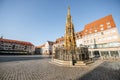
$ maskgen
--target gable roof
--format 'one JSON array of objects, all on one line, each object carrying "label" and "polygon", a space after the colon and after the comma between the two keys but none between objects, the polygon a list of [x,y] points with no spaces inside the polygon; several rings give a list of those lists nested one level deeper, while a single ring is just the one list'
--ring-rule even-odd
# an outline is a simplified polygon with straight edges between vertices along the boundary
[{"label": "gable roof", "polygon": [[33,44],[29,42],[16,40],[6,39],[0,38],[0,42],[12,43],[24,45],[35,46]]}]

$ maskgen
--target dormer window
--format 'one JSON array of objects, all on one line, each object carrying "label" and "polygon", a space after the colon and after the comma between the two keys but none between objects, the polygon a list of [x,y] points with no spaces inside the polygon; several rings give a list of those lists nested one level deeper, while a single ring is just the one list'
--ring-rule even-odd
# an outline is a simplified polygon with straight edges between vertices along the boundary
[{"label": "dormer window", "polygon": [[104,30],[104,28],[100,28],[100,30]]},{"label": "dormer window", "polygon": [[93,27],[97,29],[99,27],[97,26]]},{"label": "dormer window", "polygon": [[105,25],[101,24],[100,27],[103,27]]},{"label": "dormer window", "polygon": [[94,31],[97,32],[97,30]]},{"label": "dormer window", "polygon": [[107,28],[111,28],[110,24],[108,27],[107,25]]},{"label": "dormer window", "polygon": [[108,25],[110,25],[110,22],[105,23]]},{"label": "dormer window", "polygon": [[92,27],[90,27],[90,30],[92,30]]}]

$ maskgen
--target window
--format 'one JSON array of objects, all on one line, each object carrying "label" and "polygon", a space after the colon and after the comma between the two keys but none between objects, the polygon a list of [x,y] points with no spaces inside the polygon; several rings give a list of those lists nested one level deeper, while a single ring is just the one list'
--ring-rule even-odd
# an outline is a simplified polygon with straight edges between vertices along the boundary
[{"label": "window", "polygon": [[92,27],[90,27],[90,30],[92,30]]},{"label": "window", "polygon": [[87,40],[87,43],[89,43],[89,40]]},{"label": "window", "polygon": [[93,42],[92,38],[90,42],[92,43]]},{"label": "window", "polygon": [[79,38],[78,34],[77,37],[78,38]]},{"label": "window", "polygon": [[117,39],[117,36],[113,36],[114,39]]},{"label": "window", "polygon": [[100,27],[103,27],[105,25],[101,24]]},{"label": "window", "polygon": [[106,34],[110,34],[109,30],[108,32],[107,30]]},{"label": "window", "polygon": [[94,36],[96,37],[98,35],[95,34]]},{"label": "window", "polygon": [[98,33],[98,36],[102,35],[100,34],[102,33]]},{"label": "window", "polygon": [[94,31],[97,32],[97,30]]},{"label": "window", "polygon": [[101,38],[98,38],[99,41],[101,41]]},{"label": "window", "polygon": [[88,32],[91,33],[93,32]]},{"label": "window", "polygon": [[88,36],[89,35],[86,35],[86,39]]},{"label": "window", "polygon": [[111,39],[110,35],[107,39],[110,40],[111,40]]},{"label": "window", "polygon": [[21,46],[18,47],[21,48]]},{"label": "window", "polygon": [[105,23],[108,25],[110,25],[110,22]]},{"label": "window", "polygon": [[19,46],[16,46],[16,50],[18,47]]},{"label": "window", "polygon": [[100,28],[100,30],[104,30],[104,28]]},{"label": "window", "polygon": [[113,34],[115,31],[116,30],[112,30]]},{"label": "window", "polygon": [[5,47],[8,47],[8,45],[5,45]]},{"label": "window", "polygon": [[93,27],[97,29],[99,27],[97,26]]},{"label": "window", "polygon": [[82,38],[82,35],[80,35],[80,38]]},{"label": "window", "polygon": [[12,49],[15,49],[15,45],[14,46],[13,44]]},{"label": "window", "polygon": [[94,34],[91,34],[90,37],[94,37]]},{"label": "window", "polygon": [[83,42],[86,43],[86,41]]},{"label": "window", "polygon": [[108,27],[107,25],[107,28],[111,28],[110,24]]},{"label": "window", "polygon": [[104,36],[103,41],[107,39],[105,38]]},{"label": "window", "polygon": [[3,44],[3,41],[1,41],[1,44]]},{"label": "window", "polygon": [[91,33],[89,36],[90,39],[91,35]]}]

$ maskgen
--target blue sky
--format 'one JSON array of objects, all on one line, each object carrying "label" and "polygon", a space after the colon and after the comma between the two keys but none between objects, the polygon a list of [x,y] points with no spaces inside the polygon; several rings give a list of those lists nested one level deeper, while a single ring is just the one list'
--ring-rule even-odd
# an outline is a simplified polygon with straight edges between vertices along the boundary
[{"label": "blue sky", "polygon": [[75,30],[75,32],[81,31],[83,30],[85,25],[94,21],[101,18],[106,16],[112,14],[113,17],[120,34],[120,0],[0,0],[0,35],[2,35],[5,37],[3,38],[12,39],[26,41],[28,41],[32,43],[37,46],[38,45],[40,45],[47,41],[47,40],[54,41],[58,38],[64,35],[67,12],[68,5],[69,5],[71,9],[71,13],[74,26]]}]

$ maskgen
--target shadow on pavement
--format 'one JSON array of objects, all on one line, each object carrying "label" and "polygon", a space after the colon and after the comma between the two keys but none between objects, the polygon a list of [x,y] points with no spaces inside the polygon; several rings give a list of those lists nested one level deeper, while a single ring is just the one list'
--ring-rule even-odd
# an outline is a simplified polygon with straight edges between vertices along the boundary
[{"label": "shadow on pavement", "polygon": [[[79,78],[76,80],[120,80],[120,68],[118,69],[109,68],[101,66],[102,65],[105,63],[103,63],[91,71]],[[106,66],[107,65],[105,65],[105,66]]]},{"label": "shadow on pavement", "polygon": [[46,59],[50,59],[50,57],[48,56],[21,56],[17,55],[19,56],[3,56],[1,57],[0,55],[0,62],[7,62],[16,61],[20,61],[31,60],[35,60]]}]

